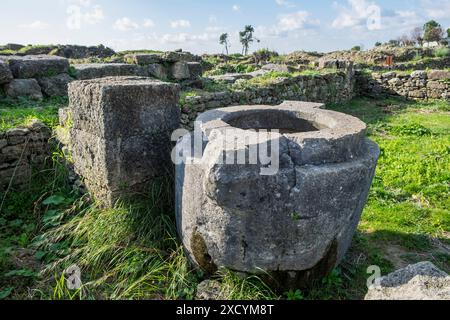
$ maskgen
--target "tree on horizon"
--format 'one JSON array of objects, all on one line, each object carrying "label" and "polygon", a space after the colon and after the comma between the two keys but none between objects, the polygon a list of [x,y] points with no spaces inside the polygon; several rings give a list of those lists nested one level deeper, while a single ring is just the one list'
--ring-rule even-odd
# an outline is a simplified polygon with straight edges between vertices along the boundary
[{"label": "tree on horizon", "polygon": [[250,25],[246,25],[244,31],[242,31],[239,33],[240,39],[240,41],[243,46],[242,53],[243,55],[247,55],[250,44],[254,42],[256,39],[257,43],[261,41],[253,37],[253,33],[255,32],[254,27]]},{"label": "tree on horizon", "polygon": [[229,37],[228,33],[223,33],[220,37],[220,44],[224,46],[225,47],[225,51],[228,56],[229,53],[229,49],[228,51],[229,45],[228,41]]}]

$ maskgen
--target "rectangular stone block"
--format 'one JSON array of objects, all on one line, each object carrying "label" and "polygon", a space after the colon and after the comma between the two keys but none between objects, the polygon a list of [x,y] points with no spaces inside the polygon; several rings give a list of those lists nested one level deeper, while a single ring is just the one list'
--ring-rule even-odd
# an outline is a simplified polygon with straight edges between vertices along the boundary
[{"label": "rectangular stone block", "polygon": [[74,66],[76,77],[79,80],[87,80],[91,79],[107,77],[126,76],[133,76],[138,75],[140,71],[138,66],[129,64],[121,63],[99,64],[101,63],[92,63],[90,64],[80,64]]},{"label": "rectangular stone block", "polygon": [[12,74],[8,65],[8,64],[1,60],[0,61],[0,84],[8,83],[9,82],[13,79]]},{"label": "rectangular stone block", "polygon": [[114,139],[146,134],[150,134],[172,130],[179,125],[179,110],[177,106],[179,98],[179,85],[138,77],[113,77],[86,81],[76,81],[69,84],[69,97],[72,120],[72,125],[74,129],[86,131],[104,139]]},{"label": "rectangular stone block", "polygon": [[161,63],[162,61],[162,56],[163,55],[154,53],[155,54],[134,54],[126,55],[125,57],[126,61],[139,65],[145,65],[157,63]]},{"label": "rectangular stone block", "polygon": [[180,126],[180,111],[178,105],[180,87],[177,85],[140,77],[112,77],[92,80],[72,82],[69,86],[69,107],[72,118],[72,126],[70,130],[71,148],[75,169],[84,179],[87,187],[92,194],[107,207],[113,206],[117,200],[130,191],[141,192],[156,177],[170,175],[172,170],[171,153],[171,133]]},{"label": "rectangular stone block", "polygon": [[49,77],[68,72],[69,68],[69,63],[68,59],[60,57],[55,56],[39,55],[34,56],[14,57],[9,60],[10,68],[15,78],[19,78],[24,79],[30,78]]}]

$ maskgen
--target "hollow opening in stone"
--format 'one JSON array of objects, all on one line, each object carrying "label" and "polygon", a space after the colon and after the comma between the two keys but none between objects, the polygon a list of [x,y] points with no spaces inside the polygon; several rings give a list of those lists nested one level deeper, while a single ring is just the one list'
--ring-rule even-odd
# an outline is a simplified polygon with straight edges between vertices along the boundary
[{"label": "hollow opening in stone", "polygon": [[224,121],[233,127],[245,130],[278,130],[282,134],[297,133],[304,132],[319,131],[319,129],[315,123],[301,118],[290,112],[285,112],[281,110],[253,110],[243,113],[231,114],[224,118]]}]

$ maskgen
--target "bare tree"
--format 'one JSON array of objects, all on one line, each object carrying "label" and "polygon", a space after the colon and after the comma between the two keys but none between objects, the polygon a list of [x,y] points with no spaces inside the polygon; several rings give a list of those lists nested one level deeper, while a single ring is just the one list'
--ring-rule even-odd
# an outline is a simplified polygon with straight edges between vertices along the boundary
[{"label": "bare tree", "polygon": [[411,34],[411,37],[415,42],[421,46],[423,45],[423,29],[421,27],[417,27],[414,29],[413,30]]}]

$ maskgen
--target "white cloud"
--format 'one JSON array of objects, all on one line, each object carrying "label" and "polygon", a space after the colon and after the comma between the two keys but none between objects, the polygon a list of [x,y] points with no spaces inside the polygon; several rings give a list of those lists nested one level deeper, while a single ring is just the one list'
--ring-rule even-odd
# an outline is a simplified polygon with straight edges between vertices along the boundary
[{"label": "white cloud", "polygon": [[320,24],[320,21],[316,19],[312,19],[309,12],[305,11],[299,11],[294,13],[288,14],[280,15],[278,21],[278,26],[281,31],[290,31],[302,29],[312,26],[316,26]]},{"label": "white cloud", "polygon": [[428,17],[434,19],[448,18],[450,15],[450,1],[448,0],[422,0],[422,4]]},{"label": "white cloud", "polygon": [[104,13],[101,7],[102,6],[96,5],[92,8],[92,10],[84,14],[84,19],[86,23],[91,24],[96,24],[100,22],[105,19]]},{"label": "white cloud", "polygon": [[310,13],[306,11],[298,11],[293,13],[279,15],[278,18],[277,24],[270,26],[259,26],[255,29],[257,37],[265,38],[276,37],[274,38],[285,37],[290,33],[296,36],[300,33],[305,34],[316,28],[320,25],[320,21],[312,17]]},{"label": "white cloud", "polygon": [[114,25],[114,29],[121,31],[125,31],[134,30],[139,28],[139,25],[128,17],[124,17],[117,20],[116,21]]},{"label": "white cloud", "polygon": [[34,30],[40,29],[44,29],[50,26],[49,25],[49,24],[40,20],[37,20],[29,24],[24,24],[19,26],[22,28],[31,29],[36,29]]},{"label": "white cloud", "polygon": [[217,32],[224,31],[225,29],[224,27],[218,26],[209,26],[204,29],[208,32]]},{"label": "white cloud", "polygon": [[214,34],[207,33],[199,34],[178,33],[176,34],[165,34],[159,38],[160,42],[164,44],[184,44],[190,42],[198,43],[199,42],[205,42],[213,40],[214,40],[218,37]]},{"label": "white cloud", "polygon": [[69,0],[68,3],[70,4],[77,5],[85,7],[89,7],[91,5],[92,1],[90,0]]},{"label": "white cloud", "polygon": [[368,30],[376,30],[381,29],[381,7],[372,2],[368,2],[365,0],[347,0],[349,6],[340,6],[335,2],[334,6],[338,9],[339,13],[338,17],[332,22],[332,27],[337,29],[350,28],[360,28],[366,26]]},{"label": "white cloud", "polygon": [[150,19],[146,19],[143,24],[143,27],[146,28],[151,28],[155,26],[154,22],[152,22],[154,21]]},{"label": "white cloud", "polygon": [[83,23],[91,24],[92,25],[97,24],[104,20],[105,16],[102,8],[100,5],[96,5],[92,6],[91,0],[72,0],[68,3],[72,3],[66,10],[67,14],[66,25],[70,30],[77,30],[81,29]]},{"label": "white cloud", "polygon": [[170,22],[171,28],[189,28],[191,25],[190,21],[181,19],[179,20],[172,21]]},{"label": "white cloud", "polygon": [[240,11],[241,7],[238,5],[236,4],[232,6],[232,10],[236,12]]},{"label": "white cloud", "polygon": [[290,8],[292,8],[296,6],[292,3],[286,0],[275,0],[276,3],[280,6],[284,6]]}]

